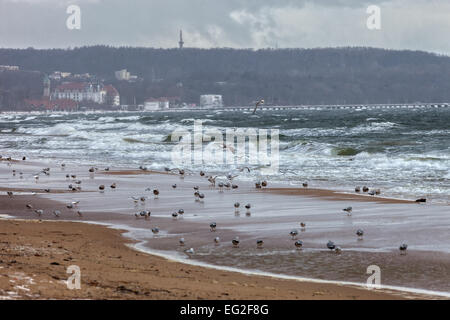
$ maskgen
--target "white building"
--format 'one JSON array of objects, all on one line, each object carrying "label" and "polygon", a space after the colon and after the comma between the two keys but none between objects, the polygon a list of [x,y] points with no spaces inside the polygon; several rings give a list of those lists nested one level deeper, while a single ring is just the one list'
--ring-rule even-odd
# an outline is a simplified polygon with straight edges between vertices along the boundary
[{"label": "white building", "polygon": [[146,100],[144,104],[144,111],[151,111],[169,109],[170,104],[168,99],[161,98],[159,99],[150,98]]},{"label": "white building", "polygon": [[206,94],[208,95],[201,95],[200,98],[200,106],[206,108],[223,107],[223,104],[222,95]]},{"label": "white building", "polygon": [[130,80],[130,76],[131,76],[130,72],[129,72],[125,69],[124,69],[115,72],[115,76],[117,80],[123,80],[127,81]]},{"label": "white building", "polygon": [[78,102],[85,101],[91,101],[95,103],[102,104],[106,103],[107,92],[102,85],[98,84],[87,83],[81,82],[67,82],[69,83],[64,83],[56,87],[54,91],[52,92],[51,97],[52,100],[62,99],[66,99],[73,100]]}]

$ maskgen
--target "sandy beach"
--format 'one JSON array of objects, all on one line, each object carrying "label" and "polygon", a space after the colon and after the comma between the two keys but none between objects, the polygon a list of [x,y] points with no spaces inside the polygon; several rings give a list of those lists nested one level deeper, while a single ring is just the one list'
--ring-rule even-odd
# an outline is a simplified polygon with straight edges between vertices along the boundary
[{"label": "sandy beach", "polygon": [[[1,251],[0,266],[0,296],[5,299],[291,299],[440,299],[439,295],[394,289],[368,290],[363,284],[368,276],[365,271],[369,264],[379,264],[389,285],[411,287],[411,280],[417,281],[420,290],[424,282],[431,284],[428,290],[445,291],[446,284],[439,280],[447,276],[449,269],[448,255],[423,249],[400,256],[397,249],[386,246],[392,239],[385,239],[383,235],[392,236],[391,231],[375,226],[371,227],[383,212],[395,208],[398,213],[388,219],[398,220],[402,211],[420,213],[428,208],[409,201],[338,192],[324,189],[282,187],[276,184],[265,189],[255,189],[249,182],[239,181],[239,189],[222,191],[192,173],[183,178],[179,175],[122,168],[106,171],[98,170],[93,174],[88,172],[88,167],[76,166],[62,169],[51,160],[45,163],[20,161],[13,164],[16,172],[23,172],[23,177],[11,176],[12,167],[3,166],[0,170],[0,216]],[[77,264],[82,270],[82,290],[68,290],[65,281],[68,277],[66,267]],[[287,232],[298,224],[300,218],[307,222],[307,228],[300,235],[306,247],[298,252]],[[361,219],[370,219],[364,222],[366,232],[380,234],[372,241],[355,241],[354,230]],[[65,177],[67,173],[76,174],[83,182],[81,191],[68,191],[66,185],[74,182]],[[344,202],[349,203],[367,216],[361,218],[357,212],[350,217],[328,211],[340,212]],[[324,248],[324,242],[329,236],[345,249],[342,254],[337,255]],[[244,209],[237,215],[232,205],[237,200],[243,204],[247,199],[253,203],[251,216]],[[291,280],[245,273],[246,269],[286,275],[296,278]],[[395,225],[395,229],[404,236],[412,232],[420,240],[422,235],[408,226]],[[207,195],[203,202],[194,201],[192,186],[197,185]],[[38,181],[33,181],[32,174],[44,167],[51,167],[49,176],[42,175]],[[135,219],[134,214],[144,209],[152,210],[150,219]],[[157,186],[161,194],[157,199],[143,189],[149,185],[153,188]],[[171,218],[171,211],[183,207],[186,213],[177,219]],[[264,249],[255,249],[254,242],[262,234],[265,241]],[[232,249],[231,239],[237,235],[242,239],[239,249]],[[145,195],[145,203],[133,203],[130,196]],[[220,227],[212,234],[208,226],[213,219]],[[220,266],[231,267],[244,272],[220,271]],[[66,204],[75,200],[80,202],[75,209],[67,208]],[[304,281],[309,278],[335,281],[328,283]],[[158,236],[152,235],[150,229],[157,226],[162,230]],[[187,246],[180,247],[177,243],[180,237],[186,238]],[[292,216],[291,211],[298,206],[300,200],[302,210]],[[274,204],[283,202],[283,210],[274,211]],[[191,247],[195,248],[195,254],[190,256],[183,251]],[[98,184],[105,184],[107,190],[99,193]],[[211,239],[220,236],[221,243],[214,245]],[[42,216],[36,217],[35,209],[43,210]],[[446,208],[430,208],[438,214]],[[117,182],[117,189],[110,189],[109,184]],[[212,268],[194,265],[198,263],[215,266]],[[114,229],[84,222],[114,226]],[[51,213],[56,209],[60,211],[58,218]],[[345,282],[355,282],[361,285],[344,285]],[[75,214],[77,210],[84,212],[81,218]],[[6,195],[6,191],[13,191],[13,197]],[[152,255],[163,253],[164,257]]]}]

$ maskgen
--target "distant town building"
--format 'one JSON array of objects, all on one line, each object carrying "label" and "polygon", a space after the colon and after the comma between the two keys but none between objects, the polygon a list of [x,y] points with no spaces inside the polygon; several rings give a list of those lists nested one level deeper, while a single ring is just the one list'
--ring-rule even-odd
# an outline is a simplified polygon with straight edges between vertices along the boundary
[{"label": "distant town building", "polygon": [[0,65],[0,71],[19,71],[19,66],[5,65]]},{"label": "distant town building", "polygon": [[107,85],[103,88],[106,90],[106,103],[109,105],[116,106],[120,106],[120,97],[119,93],[115,87],[111,85]]},{"label": "distant town building", "polygon": [[71,76],[71,74],[70,72],[66,72],[54,71],[49,77],[50,79],[59,81],[60,80]]},{"label": "distant town building", "polygon": [[223,102],[222,95],[210,94],[206,94],[208,95],[201,95],[200,98],[200,106],[206,108],[222,107],[223,106]]},{"label": "distant town building", "polygon": [[130,72],[129,72],[125,69],[117,71],[116,70],[115,75],[116,79],[122,81],[122,80],[127,81],[130,79]]},{"label": "distant town building", "polygon": [[106,91],[102,84],[95,84],[83,82],[68,82],[60,85],[55,88],[51,95],[51,100],[62,99],[68,99],[73,100],[78,102],[85,101],[90,101],[95,103],[102,104],[106,103]]},{"label": "distant town building", "polygon": [[43,99],[25,100],[25,105],[31,109],[40,110],[63,111],[76,111],[78,108],[78,104],[75,100],[63,99],[51,100],[44,97]]},{"label": "distant town building", "polygon": [[160,110],[169,109],[170,105],[170,102],[168,98],[161,97],[161,98],[154,99],[156,98],[150,98],[145,101],[144,106],[144,110],[147,111],[151,111]]}]

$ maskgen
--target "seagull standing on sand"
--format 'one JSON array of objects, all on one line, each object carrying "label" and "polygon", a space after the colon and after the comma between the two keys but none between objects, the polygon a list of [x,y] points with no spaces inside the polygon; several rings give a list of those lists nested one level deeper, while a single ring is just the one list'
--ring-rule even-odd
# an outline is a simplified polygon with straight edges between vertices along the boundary
[{"label": "seagull standing on sand", "polygon": [[297,240],[294,244],[297,249],[301,249],[303,245],[303,242],[301,240]]},{"label": "seagull standing on sand", "polygon": [[246,214],[249,215],[250,214],[251,204],[249,204],[249,203],[245,205],[246,210],[247,208]]},{"label": "seagull standing on sand", "polygon": [[211,224],[210,222],[210,230],[211,232],[215,232],[216,230],[216,226],[217,226],[216,222],[212,222]]},{"label": "seagull standing on sand", "polygon": [[303,222],[300,223],[301,229],[302,232],[306,230],[306,224]]},{"label": "seagull standing on sand", "polygon": [[40,217],[44,212],[43,210],[39,209],[34,211],[36,212],[35,213]]},{"label": "seagull standing on sand", "polygon": [[153,234],[156,235],[159,233],[159,228],[157,227],[155,227],[151,229]]},{"label": "seagull standing on sand", "polygon": [[239,247],[239,243],[240,243],[239,237],[235,237],[232,241],[232,244],[234,248],[238,248]]},{"label": "seagull standing on sand", "polygon": [[239,202],[235,202],[237,203],[234,203],[235,213],[236,214],[240,213],[239,212],[240,203]]},{"label": "seagull standing on sand", "polygon": [[402,255],[406,254],[406,252],[408,245],[405,243],[403,243],[399,248],[400,252]]},{"label": "seagull standing on sand", "polygon": [[298,230],[296,229],[294,229],[290,231],[290,234],[292,238],[292,240],[295,240],[298,234]]},{"label": "seagull standing on sand", "polygon": [[331,250],[334,250],[336,247],[334,243],[335,242],[333,242],[329,240],[327,244],[327,248]]},{"label": "seagull standing on sand", "polygon": [[104,185],[100,185],[99,188],[100,192],[103,193],[105,189],[105,186]]},{"label": "seagull standing on sand", "polygon": [[172,215],[172,216],[175,221],[178,217],[178,213],[177,212],[173,212]]},{"label": "seagull standing on sand", "polygon": [[357,236],[358,236],[358,240],[362,240],[363,239],[364,231],[362,229],[358,229],[356,232]]},{"label": "seagull standing on sand", "polygon": [[54,210],[53,213],[55,216],[55,217],[59,218],[57,217],[60,217],[61,211],[58,210]]},{"label": "seagull standing on sand", "polygon": [[191,248],[184,251],[187,255],[193,255],[195,252],[193,248]]},{"label": "seagull standing on sand", "polygon": [[264,241],[261,239],[257,239],[259,240],[256,240],[257,247],[258,249],[262,249],[264,245]]},{"label": "seagull standing on sand", "polygon": [[347,214],[347,216],[351,216],[352,214],[352,207],[350,206],[348,207],[343,209],[343,212],[344,210]]},{"label": "seagull standing on sand", "polygon": [[184,238],[180,238],[179,240],[179,244],[180,246],[184,246],[185,244],[185,239]]},{"label": "seagull standing on sand", "polygon": [[214,240],[215,245],[219,245],[220,243],[220,238],[219,237],[215,237]]},{"label": "seagull standing on sand", "polygon": [[155,200],[156,199],[158,199],[159,194],[159,190],[158,189],[154,189],[153,192]]}]

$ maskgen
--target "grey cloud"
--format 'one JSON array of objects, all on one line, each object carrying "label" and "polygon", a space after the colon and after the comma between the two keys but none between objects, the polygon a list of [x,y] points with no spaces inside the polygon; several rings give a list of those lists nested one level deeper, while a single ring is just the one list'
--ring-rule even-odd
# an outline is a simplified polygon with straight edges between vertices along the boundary
[{"label": "grey cloud", "polygon": [[[183,29],[186,46],[199,47],[265,47],[277,45],[281,47],[370,46],[413,49],[450,53],[450,46],[438,35],[450,32],[450,23],[444,13],[450,11],[450,3],[445,0],[428,1],[424,0],[288,0],[139,0],[81,0],[77,1],[63,0],[0,0],[0,47],[24,47],[33,46],[38,48],[78,46],[99,44],[162,47],[173,47],[177,45],[179,29]],[[365,10],[370,3],[382,7],[382,31],[369,31],[365,26],[367,15]],[[67,16],[65,9],[69,3],[80,5],[82,12],[82,29],[74,31],[64,27]]]}]

